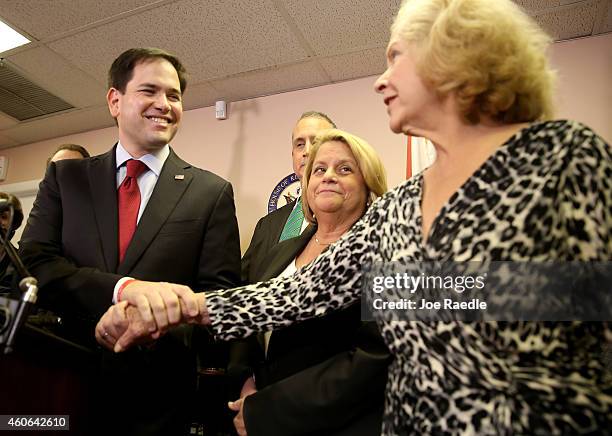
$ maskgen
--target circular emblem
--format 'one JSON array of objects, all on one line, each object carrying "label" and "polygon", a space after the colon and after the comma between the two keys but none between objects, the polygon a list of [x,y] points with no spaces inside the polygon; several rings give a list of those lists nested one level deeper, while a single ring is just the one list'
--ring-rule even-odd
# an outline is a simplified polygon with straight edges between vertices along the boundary
[{"label": "circular emblem", "polygon": [[281,180],[272,191],[268,201],[268,214],[290,202],[295,200],[300,194],[300,183],[299,179],[295,173],[292,173]]}]

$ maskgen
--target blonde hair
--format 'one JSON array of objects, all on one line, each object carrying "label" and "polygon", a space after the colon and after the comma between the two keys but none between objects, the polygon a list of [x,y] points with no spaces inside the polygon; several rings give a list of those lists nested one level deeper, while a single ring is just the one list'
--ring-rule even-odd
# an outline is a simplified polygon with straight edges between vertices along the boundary
[{"label": "blonde hair", "polygon": [[475,124],[479,122],[482,115],[488,116],[497,121],[507,124],[549,119],[553,116],[552,94],[555,75],[549,66],[545,51],[550,43],[550,38],[520,7],[508,0],[405,0],[391,28],[392,36],[416,45],[418,54],[417,69],[422,80],[442,97],[455,93],[460,112],[466,121]]},{"label": "blonde hair", "polygon": [[368,191],[367,202],[366,208],[376,199],[387,191],[387,180],[386,171],[382,162],[376,151],[364,140],[347,132],[337,129],[328,129],[317,135],[310,149],[307,163],[304,170],[302,204],[305,218],[311,223],[316,223],[314,215],[309,205],[306,193],[307,192],[312,170],[317,154],[323,144],[333,141],[338,141],[347,145],[351,151],[361,172]]}]

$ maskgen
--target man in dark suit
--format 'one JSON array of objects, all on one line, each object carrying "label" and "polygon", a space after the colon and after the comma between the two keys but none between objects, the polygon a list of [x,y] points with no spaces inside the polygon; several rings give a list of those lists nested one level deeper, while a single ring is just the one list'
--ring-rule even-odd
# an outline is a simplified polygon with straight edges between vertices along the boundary
[{"label": "man in dark suit", "polygon": [[[249,246],[242,259],[241,265],[242,271],[242,279],[243,283],[249,283],[249,271],[253,268],[258,269],[261,261],[269,250],[280,241],[297,236],[304,230],[307,224],[301,210],[301,202],[299,197],[297,200],[289,203],[263,217],[258,221]],[[307,111],[300,116],[292,132],[292,159],[294,172],[301,181],[309,150],[314,139],[319,132],[336,127],[335,123],[324,113],[315,111]]]},{"label": "man in dark suit", "polygon": [[[197,315],[197,303],[193,292],[234,286],[239,281],[239,239],[231,185],[216,175],[194,167],[180,159],[168,145],[176,133],[182,117],[182,96],[186,85],[184,68],[176,57],[157,49],[130,49],[114,60],[109,73],[108,107],[119,128],[119,142],[106,154],[82,160],[65,160],[49,165],[21,241],[21,255],[41,286],[40,301],[68,319],[78,320],[85,335],[92,338],[94,324],[112,303],[126,300],[137,307],[142,316],[163,328],[181,316]],[[195,360],[186,346],[191,338],[176,331],[159,340],[153,347],[118,355],[104,354],[98,418],[92,422],[92,432],[152,435],[180,435],[188,431],[192,393],[195,387]]]}]

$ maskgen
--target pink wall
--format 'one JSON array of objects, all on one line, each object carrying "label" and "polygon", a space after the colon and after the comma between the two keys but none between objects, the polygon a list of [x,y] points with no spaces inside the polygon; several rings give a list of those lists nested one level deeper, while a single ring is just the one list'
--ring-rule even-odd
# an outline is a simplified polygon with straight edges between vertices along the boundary
[{"label": "pink wall", "polygon": [[558,91],[556,95],[557,113],[557,118],[568,118],[583,122],[592,128],[612,145],[612,33],[595,37],[568,41],[554,44],[551,53],[551,60],[558,73]]},{"label": "pink wall", "polygon": [[[291,172],[290,151],[290,132],[298,116],[305,110],[319,110],[327,113],[335,120],[339,127],[361,136],[378,149],[388,170],[390,187],[400,183],[404,179],[406,156],[405,138],[389,132],[386,112],[379,96],[373,92],[374,76],[347,82],[243,101],[229,104],[229,120],[216,121],[212,107],[188,111],[184,115],[182,126],[172,145],[180,156],[194,165],[210,170],[230,180],[234,187],[243,250],[247,246],[258,218],[266,213],[267,200],[276,183]],[[612,34],[555,44],[551,52],[553,63],[559,71],[561,79],[557,97],[559,104],[558,117],[577,119],[595,128],[608,142],[612,142],[612,87],[609,80],[612,75]],[[9,158],[8,183],[39,179],[43,176],[46,158],[61,142],[72,142],[84,145],[94,154],[107,151],[117,138],[115,127],[49,140],[0,151]]]}]

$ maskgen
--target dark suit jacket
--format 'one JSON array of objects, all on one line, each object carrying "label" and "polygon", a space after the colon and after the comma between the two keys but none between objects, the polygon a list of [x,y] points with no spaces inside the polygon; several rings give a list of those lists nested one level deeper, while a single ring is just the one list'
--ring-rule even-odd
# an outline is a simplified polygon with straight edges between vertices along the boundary
[{"label": "dark suit jacket", "polygon": [[[50,303],[60,312],[79,313],[96,321],[111,304],[114,285],[122,276],[131,276],[138,279],[174,282],[190,286],[195,290],[226,288],[236,284],[239,258],[238,232],[231,184],[211,173],[195,168],[183,161],[171,150],[122,263],[118,265],[118,223],[115,148],[105,154],[90,159],[61,161],[51,165],[40,185],[39,192],[22,237],[20,253],[41,287],[41,299]],[[175,175],[184,175],[184,179],[175,179]]]},{"label": "dark suit jacket", "polygon": [[[306,434],[327,435],[380,435],[384,394],[390,355],[374,323],[360,322],[360,306],[357,304],[347,309],[322,318],[311,320],[274,332],[270,340],[267,359],[263,358],[263,341],[261,337],[233,345],[229,374],[244,375],[244,368],[250,368],[255,374],[258,392],[245,399],[244,414],[245,425],[250,436],[265,436]],[[251,270],[254,280],[265,280],[277,276],[304,248],[317,229],[310,225],[299,237],[284,241],[272,248],[257,271]]]},{"label": "dark suit jacket", "polygon": [[256,225],[250,244],[241,261],[242,277],[242,282],[246,284],[254,282],[251,275],[251,270],[260,272],[262,262],[271,248],[278,243],[283,229],[286,222],[293,209],[295,202],[291,202],[261,218]]},{"label": "dark suit jacket", "polygon": [[[122,262],[118,263],[118,223],[115,148],[102,155],[82,160],[66,160],[51,164],[40,188],[21,241],[20,253],[29,270],[38,280],[41,288],[39,302],[68,319],[79,319],[82,332],[92,339],[95,322],[111,304],[114,286],[121,277],[128,276],[143,280],[175,282],[189,286],[196,291],[231,287],[239,281],[239,239],[231,184],[212,173],[193,167],[182,160],[171,150]],[[134,351],[117,355],[107,353],[104,357],[105,379],[103,388],[110,392],[114,386],[121,392],[127,388],[135,395],[120,395],[110,399],[115,420],[123,409],[133,416],[126,416],[125,432],[136,434],[176,434],[176,415],[189,412],[185,402],[194,388],[195,368],[194,359],[181,341],[187,339],[168,335],[157,342],[155,350],[143,352]],[[132,422],[143,424],[140,428],[128,429]],[[162,401],[150,401],[154,396]],[[102,410],[110,410],[106,403]]]}]

